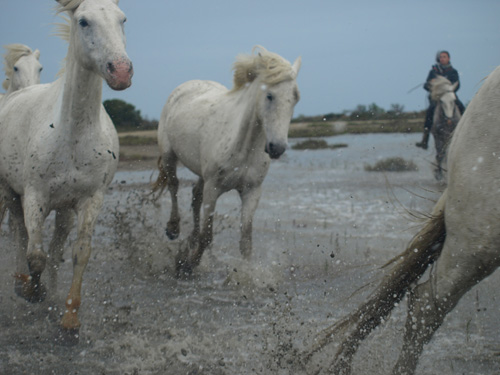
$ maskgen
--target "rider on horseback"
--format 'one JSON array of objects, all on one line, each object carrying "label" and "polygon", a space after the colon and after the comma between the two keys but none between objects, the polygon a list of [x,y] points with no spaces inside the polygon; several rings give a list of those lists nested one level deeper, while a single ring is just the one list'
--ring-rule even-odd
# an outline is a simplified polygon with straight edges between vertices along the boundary
[{"label": "rider on horseback", "polygon": [[[440,75],[446,77],[452,84],[458,82],[456,90],[457,92],[460,86],[458,73],[456,69],[454,69],[450,63],[450,57],[449,52],[443,50],[437,53],[436,58],[437,64],[433,65],[424,84],[424,88],[426,91],[430,91],[430,81]],[[426,113],[424,127],[423,137],[421,142],[417,142],[416,146],[424,149],[428,149],[428,141],[431,127],[433,123],[434,111],[436,106],[436,102],[432,100],[429,95],[429,101],[430,103]],[[461,114],[463,114],[465,108],[462,102],[457,97],[456,102]]]}]

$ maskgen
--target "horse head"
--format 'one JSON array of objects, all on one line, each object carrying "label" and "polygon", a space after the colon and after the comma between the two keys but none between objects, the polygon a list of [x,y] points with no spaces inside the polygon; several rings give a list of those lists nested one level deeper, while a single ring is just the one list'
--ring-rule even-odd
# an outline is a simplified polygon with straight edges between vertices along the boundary
[{"label": "horse head", "polygon": [[439,103],[448,122],[451,122],[452,118],[453,118],[456,100],[455,92],[458,86],[458,81],[453,84],[445,77],[441,76],[438,76],[430,82],[431,92],[431,99]]},{"label": "horse head", "polygon": [[257,100],[257,115],[263,126],[266,136],[265,152],[273,159],[277,159],[284,153],[288,146],[288,134],[290,122],[292,118],[294,108],[300,98],[299,92],[296,80],[301,64],[300,56],[289,69],[291,69],[288,77],[280,82],[273,84],[262,84],[260,87],[260,93]]},{"label": "horse head", "polygon": [[21,44],[13,44],[5,47],[8,52],[5,55],[5,66],[6,78],[3,87],[10,92],[16,91],[25,87],[40,83],[40,75],[43,68],[39,60],[40,54],[39,50],[32,51],[29,47]]},{"label": "horse head", "polygon": [[70,18],[70,45],[73,49],[73,55],[83,67],[94,72],[102,77],[113,90],[122,90],[130,87],[133,74],[133,66],[125,50],[126,41],[124,31],[125,16],[118,6],[118,0],[57,0],[60,5],[60,11],[66,11]]},{"label": "horse head", "polygon": [[451,123],[453,119],[456,104],[456,96],[454,92],[455,91],[449,91],[441,96],[439,100],[444,115],[448,124],[452,124]]}]

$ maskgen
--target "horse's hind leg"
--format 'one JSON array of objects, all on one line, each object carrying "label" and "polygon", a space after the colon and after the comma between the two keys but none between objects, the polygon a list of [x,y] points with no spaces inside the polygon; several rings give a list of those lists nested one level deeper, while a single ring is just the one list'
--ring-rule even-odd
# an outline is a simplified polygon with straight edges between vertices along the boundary
[{"label": "horse's hind leg", "polygon": [[179,181],[176,172],[176,166],[177,160],[174,154],[170,155],[163,156],[162,161],[164,171],[166,175],[167,181],[167,186],[171,196],[171,211],[170,218],[167,224],[166,230],[166,234],[168,238],[172,240],[176,239],[179,235],[180,229],[180,218],[178,206],[177,191],[178,193]]},{"label": "horse's hind leg", "polygon": [[48,269],[49,275],[49,288],[54,294],[57,288],[57,275],[60,264],[64,261],[63,259],[64,245],[69,234],[73,226],[74,218],[74,214],[72,210],[62,210],[56,212],[55,227],[54,234],[49,247]]},{"label": "horse's hind leg", "polygon": [[427,281],[417,286],[411,294],[408,303],[409,309],[405,329],[403,347],[396,365],[393,370],[393,374],[404,375],[414,374],[423,346],[430,341],[434,333],[441,325],[445,317],[456,305],[462,296],[471,288],[495,270],[500,260],[491,261],[493,256],[478,251],[474,255],[470,249],[465,249],[459,245],[468,242],[463,239],[451,242],[449,234],[441,255],[436,264],[436,268]]},{"label": "horse's hind leg", "polygon": [[240,250],[242,254],[246,259],[250,258],[252,250],[252,228],[253,218],[260,199],[261,193],[261,186],[257,186],[259,187],[244,190],[240,192],[240,197],[242,202],[241,219],[241,227]]},{"label": "horse's hind leg", "polygon": [[200,213],[201,207],[203,200],[203,192],[204,182],[202,178],[200,177],[197,182],[193,188],[192,193],[192,203],[193,217],[194,223],[193,230],[191,234],[189,239],[189,243],[190,247],[194,247],[198,244],[200,231]]}]

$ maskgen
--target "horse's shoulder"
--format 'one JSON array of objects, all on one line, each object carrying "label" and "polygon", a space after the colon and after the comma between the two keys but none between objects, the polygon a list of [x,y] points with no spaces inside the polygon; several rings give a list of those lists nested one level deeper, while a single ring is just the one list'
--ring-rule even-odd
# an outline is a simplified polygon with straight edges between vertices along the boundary
[{"label": "horse's shoulder", "polygon": [[223,90],[227,91],[227,88],[223,85],[217,82],[208,80],[192,80],[186,82],[178,87],[180,89],[201,93],[213,90]]}]

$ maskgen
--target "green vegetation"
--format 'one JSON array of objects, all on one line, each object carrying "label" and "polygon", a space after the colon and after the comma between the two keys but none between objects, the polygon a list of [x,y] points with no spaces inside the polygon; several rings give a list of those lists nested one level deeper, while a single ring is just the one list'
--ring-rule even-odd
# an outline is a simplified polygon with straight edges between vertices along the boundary
[{"label": "green vegetation", "polygon": [[426,110],[415,112],[404,112],[404,106],[400,104],[391,104],[390,109],[386,111],[374,103],[367,105],[359,104],[354,110],[345,110],[340,113],[328,113],[323,115],[309,116],[300,115],[293,119],[291,123],[315,123],[336,121],[340,121],[379,120],[412,120],[424,118]]},{"label": "green vegetation", "polygon": [[118,132],[123,131],[156,129],[159,121],[153,120],[152,121],[142,118],[140,110],[136,109],[133,105],[119,99],[111,99],[103,102],[103,105],[114,124]]},{"label": "green vegetation", "polygon": [[309,150],[314,149],[312,150],[321,149],[331,149],[347,147],[349,145],[342,143],[330,145],[324,140],[322,139],[309,139],[302,142],[295,144],[292,148],[292,149],[297,150]]},{"label": "green vegetation", "polygon": [[375,165],[371,166],[369,165],[365,165],[365,171],[372,172],[382,172],[380,171],[389,172],[397,172],[416,171],[419,169],[413,161],[407,161],[400,157],[394,157],[378,161]]},{"label": "green vegetation", "polygon": [[131,135],[120,136],[119,141],[121,146],[142,146],[157,145],[157,142],[156,137],[139,136]]}]

